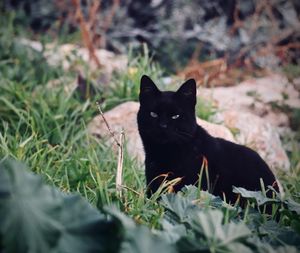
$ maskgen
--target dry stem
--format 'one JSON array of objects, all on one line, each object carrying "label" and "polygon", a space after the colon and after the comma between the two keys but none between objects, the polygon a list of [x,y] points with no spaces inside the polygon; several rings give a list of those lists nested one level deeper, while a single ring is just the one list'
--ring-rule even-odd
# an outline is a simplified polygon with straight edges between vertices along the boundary
[{"label": "dry stem", "polygon": [[104,115],[100,106],[99,102],[97,100],[96,104],[99,112],[109,132],[111,136],[117,145],[118,146],[120,147],[121,145],[117,139],[115,135],[111,129],[105,117],[104,116]]},{"label": "dry stem", "polygon": [[105,117],[98,101],[97,100],[96,104],[100,114],[111,136],[118,147],[118,162],[117,166],[116,185],[116,190],[121,198],[122,196],[122,178],[123,166],[124,150],[123,146],[124,142],[124,138],[125,136],[123,128],[120,134],[119,139],[118,141],[114,133],[111,129]]},{"label": "dry stem", "polygon": [[120,196],[121,198],[122,196],[122,180],[123,162],[123,153],[124,155],[123,149],[124,135],[124,131],[122,130],[120,134],[119,140],[118,153],[118,163],[117,168],[116,185],[116,189]]},{"label": "dry stem", "polygon": [[82,36],[85,46],[88,48],[91,59],[93,59],[97,66],[97,67],[101,68],[101,64],[95,52],[95,50],[90,36],[88,27],[84,19],[82,11],[81,12],[80,1],[78,0],[72,0],[72,2],[76,9],[76,15],[75,13],[76,18],[78,18],[79,23]]}]

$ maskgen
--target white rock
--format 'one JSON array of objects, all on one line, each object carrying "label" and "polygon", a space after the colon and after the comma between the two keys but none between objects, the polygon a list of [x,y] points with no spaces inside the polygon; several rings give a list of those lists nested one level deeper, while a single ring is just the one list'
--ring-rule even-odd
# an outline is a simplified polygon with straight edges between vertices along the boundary
[{"label": "white rock", "polygon": [[231,110],[227,110],[217,114],[213,117],[219,122],[221,122],[235,133],[235,138],[238,143],[245,145],[257,151],[260,155],[268,164],[274,172],[279,171],[287,171],[290,166],[289,160],[283,147],[282,146],[279,134],[276,127],[275,127],[264,119],[253,114],[248,112],[238,111],[233,109]]},{"label": "white rock", "polygon": [[[137,158],[140,162],[143,161],[143,157],[144,153],[142,144],[137,127],[137,122],[136,118],[139,107],[139,103],[133,102],[127,102],[120,105],[103,114],[113,132],[117,135],[120,134],[122,129],[124,129],[127,146],[127,150],[130,155]],[[107,139],[112,144],[112,139],[102,117],[98,114],[88,125],[88,130],[90,134],[98,136]]]},{"label": "white rock", "polygon": [[201,97],[208,100],[212,99],[219,108],[223,110],[232,109],[243,111],[251,112],[258,116],[263,117],[272,124],[276,126],[289,126],[289,121],[287,115],[272,108],[277,105],[280,106],[288,106],[292,108],[300,108],[300,97],[299,93],[288,81],[285,77],[276,74],[262,78],[247,80],[236,86],[229,87],[203,88],[199,88],[198,93]]},{"label": "white rock", "polygon": [[[112,52],[108,51],[104,49],[96,49],[95,52],[99,60],[102,65],[100,69],[98,67],[93,60],[90,59],[89,52],[86,48],[78,46],[74,44],[68,44],[58,45],[55,43],[50,43],[45,45],[44,55],[47,60],[48,64],[54,66],[58,66],[61,64],[64,70],[68,70],[71,68],[75,68],[79,70],[84,67],[81,62],[80,64],[80,60],[87,64],[92,70],[102,71],[107,74],[111,75],[113,71],[117,71],[126,70],[128,60],[126,55],[117,55]],[[34,41],[26,39],[21,39],[20,42],[21,43],[32,48],[37,51],[41,52],[43,47],[39,41]]]}]

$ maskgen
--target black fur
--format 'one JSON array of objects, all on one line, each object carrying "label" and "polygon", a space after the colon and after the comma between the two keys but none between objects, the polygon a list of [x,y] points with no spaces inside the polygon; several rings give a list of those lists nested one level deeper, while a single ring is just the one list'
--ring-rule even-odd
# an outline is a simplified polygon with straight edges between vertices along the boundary
[{"label": "black fur", "polygon": [[[146,158],[145,162],[146,170],[146,178],[148,187],[148,197],[157,190],[163,179],[162,177],[154,179],[160,175],[168,173],[168,180],[180,177],[183,179],[174,188],[175,192],[179,190],[185,185],[194,184],[198,184],[199,174],[204,158],[208,160],[209,184],[213,194],[221,196],[225,195],[227,201],[235,202],[237,196],[232,191],[232,186],[242,187],[251,190],[261,190],[260,177],[264,182],[265,186],[274,184],[275,178],[268,166],[260,156],[250,148],[230,142],[220,138],[213,137],[204,130],[201,126],[197,125],[195,116],[196,94],[196,82],[192,79],[187,81],[175,92],[168,91],[164,92],[160,91],[149,77],[144,75],[141,79],[140,96],[140,108],[138,114],[138,128],[144,147]],[[205,176],[203,176],[201,187],[206,190],[208,185]]]}]

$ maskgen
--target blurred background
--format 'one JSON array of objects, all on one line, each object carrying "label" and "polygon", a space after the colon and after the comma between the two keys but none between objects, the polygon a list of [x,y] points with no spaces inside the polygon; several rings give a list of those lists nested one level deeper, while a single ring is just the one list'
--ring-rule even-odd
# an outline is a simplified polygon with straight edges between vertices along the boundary
[{"label": "blurred background", "polygon": [[151,56],[156,61],[168,72],[196,78],[199,83],[218,85],[230,85],[248,75],[262,75],[264,71],[270,70],[287,69],[291,72],[300,72],[298,67],[300,55],[300,2],[296,0],[214,0],[210,1],[198,0],[194,1],[184,0],[107,0],[103,1],[89,0],[56,0],[52,1],[42,0],[2,0],[1,9],[2,14],[14,13],[14,23],[21,27],[35,39],[43,38],[46,42],[57,40],[61,43],[74,43],[88,48],[93,60],[100,66],[101,60],[93,51],[100,48],[109,50],[117,54],[128,54],[129,50],[134,54],[141,52],[143,48],[143,42],[147,45]]}]

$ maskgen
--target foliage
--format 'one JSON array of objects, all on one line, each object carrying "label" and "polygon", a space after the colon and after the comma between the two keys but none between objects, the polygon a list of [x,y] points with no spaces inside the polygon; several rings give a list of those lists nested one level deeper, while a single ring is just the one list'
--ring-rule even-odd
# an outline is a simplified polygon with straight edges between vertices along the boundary
[{"label": "foliage", "polygon": [[[188,186],[179,194],[167,194],[162,196],[161,204],[165,209],[165,216],[160,219],[161,229],[151,230],[143,225],[139,225],[112,206],[102,208],[100,212],[94,208],[85,200],[77,195],[63,193],[52,187],[43,184],[41,178],[26,171],[23,165],[9,159],[3,159],[0,163],[0,213],[2,218],[0,222],[0,234],[2,249],[9,253],[46,252],[127,252],[147,253],[155,251],[166,252],[230,252],[238,250],[240,252],[270,252],[277,250],[296,251],[300,249],[299,215],[297,217],[297,226],[293,229],[279,224],[271,220],[263,221],[263,216],[255,211],[247,223],[242,219],[243,213],[239,208],[229,206],[219,198],[199,190],[193,186]],[[288,205],[282,212],[291,214],[294,210],[299,214],[300,204],[293,203],[292,207]],[[243,189],[239,189],[244,195],[249,193]],[[251,198],[260,195],[251,193]]]},{"label": "foliage", "polygon": [[129,52],[128,66],[126,70],[119,73],[115,73],[114,79],[106,97],[107,97],[103,104],[106,110],[113,107],[120,103],[127,101],[138,101],[140,85],[140,79],[143,74],[149,75],[154,81],[158,80],[162,77],[163,71],[160,66],[153,61],[149,53],[148,48],[145,43],[144,46],[143,53],[135,57]]},{"label": "foliage", "polygon": [[[33,82],[36,84],[43,84],[47,82],[50,78],[54,78],[61,74],[61,71],[59,67],[49,67],[43,56],[42,52],[37,52],[29,47],[24,46],[20,42],[19,34],[19,30],[15,26],[15,18],[13,13],[1,13],[0,18],[0,24],[1,22],[0,31],[0,77],[8,79],[11,81],[15,81],[20,83],[24,83],[28,81]],[[34,68],[31,66],[35,66]]]},{"label": "foliage", "polygon": [[[73,73],[64,73],[64,76],[59,76],[62,82],[61,86],[51,88],[43,83],[37,85],[35,76],[21,83],[5,76],[0,76],[0,158],[9,156],[19,160],[25,161],[32,168],[35,173],[41,174],[44,180],[66,192],[78,192],[96,206],[113,203],[119,208],[128,212],[137,220],[143,223],[148,223],[152,226],[157,226],[157,220],[162,215],[156,202],[146,202],[144,196],[144,173],[133,158],[129,158],[125,149],[123,181],[128,188],[126,198],[121,201],[116,197],[115,184],[116,156],[113,152],[113,147],[109,146],[103,141],[88,134],[86,125],[97,113],[95,102],[98,97],[94,97],[82,102],[75,92],[67,93],[64,88],[64,81]],[[11,68],[12,77],[17,76],[19,69],[3,64],[3,68]],[[49,78],[55,79],[56,75],[48,65],[46,71]],[[20,58],[20,61],[27,61],[27,58]],[[32,64],[31,69],[36,68]],[[158,210],[154,214],[153,209]]]},{"label": "foliage", "polygon": [[287,65],[282,68],[284,69],[282,69],[285,74],[288,78],[289,79],[291,80],[295,78],[298,78],[300,75],[299,65],[295,64],[287,64]]},{"label": "foliage", "polygon": [[[141,242],[136,235],[140,237],[158,250],[165,252],[171,252],[161,240],[154,239],[149,230],[143,227],[136,227],[132,221],[117,212],[110,211],[115,214],[109,216],[99,212],[91,206],[88,202],[77,195],[67,195],[56,190],[55,188],[43,185],[40,178],[30,173],[26,172],[21,164],[8,160],[3,160],[0,165],[0,211],[2,219],[0,221],[2,241],[2,245],[6,252],[23,252],[110,252],[141,252]],[[15,238],[20,238],[16,242]]]},{"label": "foliage", "polygon": [[[137,1],[133,0],[108,0],[100,3],[96,1],[79,1],[83,15],[89,26],[93,36],[94,45],[105,46],[118,52],[126,52],[129,44],[133,45],[136,50],[140,49],[141,42],[145,42],[155,54],[155,58],[168,70],[175,71],[186,65],[192,57],[202,61],[225,57],[228,64],[235,63],[247,67],[251,63],[252,67],[265,68],[271,69],[285,64],[298,63],[299,55],[298,45],[299,41],[299,19],[300,7],[297,0],[283,1],[278,0],[270,2],[266,1],[250,0],[239,1],[225,0],[221,1],[217,0],[207,2],[202,0],[195,1],[179,0],[175,1],[165,0],[157,1],[141,0]],[[36,31],[44,31],[48,29],[56,34],[63,30],[69,35],[79,30],[74,13],[78,10],[75,5],[75,1],[68,0],[64,1],[52,1],[38,0],[33,2],[28,0],[17,0],[13,1],[5,0],[2,4],[8,11],[15,10],[19,13],[21,22],[29,24]]]},{"label": "foliage", "polygon": [[199,96],[197,100],[196,111],[196,115],[200,118],[207,121],[210,121],[211,117],[217,113],[217,108],[213,105],[211,101],[206,100],[200,97]]}]

